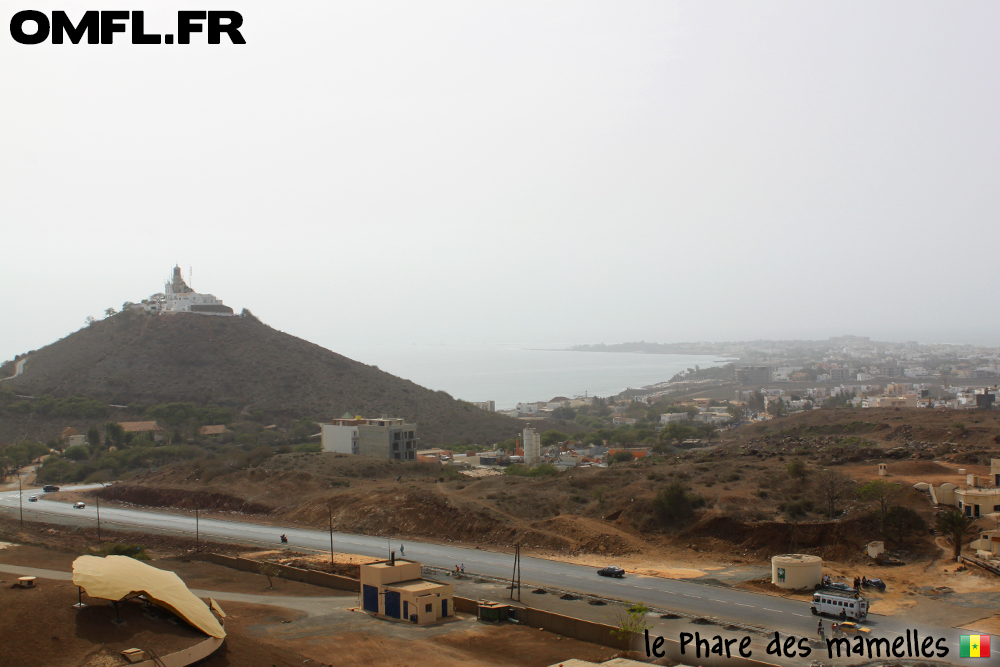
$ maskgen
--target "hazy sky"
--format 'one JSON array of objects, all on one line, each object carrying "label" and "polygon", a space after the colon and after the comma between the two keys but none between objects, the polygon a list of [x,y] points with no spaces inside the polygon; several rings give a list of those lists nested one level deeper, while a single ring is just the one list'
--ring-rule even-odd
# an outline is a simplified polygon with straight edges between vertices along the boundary
[{"label": "hazy sky", "polygon": [[993,2],[497,2],[227,2],[212,7],[242,11],[247,45],[141,46],[123,42],[112,46],[16,44],[5,29],[17,9],[146,9],[147,30],[170,32],[177,4],[14,0],[0,8],[0,240],[0,360],[46,344],[82,326],[86,316],[159,292],[174,263],[194,268],[193,285],[239,310],[246,306],[270,325],[329,347],[376,343],[571,343],[815,337],[854,333],[880,339],[1000,344],[996,295],[1000,185],[1000,4]]}]

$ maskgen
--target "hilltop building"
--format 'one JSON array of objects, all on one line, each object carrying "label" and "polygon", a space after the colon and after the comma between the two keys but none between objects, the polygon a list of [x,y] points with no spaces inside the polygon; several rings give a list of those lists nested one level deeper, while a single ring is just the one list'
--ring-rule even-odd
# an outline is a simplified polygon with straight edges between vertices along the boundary
[{"label": "hilltop building", "polygon": [[370,456],[386,459],[401,460],[416,460],[416,425],[407,423],[401,418],[390,418],[368,419],[358,416],[352,417],[346,416],[320,425],[323,451]]},{"label": "hilltop building", "polygon": [[232,308],[223,304],[221,300],[210,294],[198,293],[186,284],[181,275],[181,270],[179,266],[174,266],[172,278],[164,283],[164,291],[153,295],[132,307],[146,311],[164,314],[193,313],[206,315],[229,316],[235,315]]}]

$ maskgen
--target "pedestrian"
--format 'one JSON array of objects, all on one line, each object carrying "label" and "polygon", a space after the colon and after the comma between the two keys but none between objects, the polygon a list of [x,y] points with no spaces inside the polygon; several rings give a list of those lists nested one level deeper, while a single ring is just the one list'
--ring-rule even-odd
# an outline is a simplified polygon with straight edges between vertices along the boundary
[{"label": "pedestrian", "polygon": [[819,637],[821,640],[825,639],[825,633],[822,619],[818,622],[818,626],[817,630]]},{"label": "pedestrian", "polygon": [[461,574],[464,575],[465,573],[465,568],[463,563],[461,566]]},{"label": "pedestrian", "polygon": [[400,555],[403,557],[405,557],[404,548],[403,544],[401,544],[400,547]]}]

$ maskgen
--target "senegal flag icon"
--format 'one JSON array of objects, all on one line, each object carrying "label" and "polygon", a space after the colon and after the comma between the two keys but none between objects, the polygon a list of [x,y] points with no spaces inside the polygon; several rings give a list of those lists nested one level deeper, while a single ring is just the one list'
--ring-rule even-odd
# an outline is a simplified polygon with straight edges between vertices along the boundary
[{"label": "senegal flag icon", "polygon": [[990,657],[990,635],[962,635],[960,639],[960,657]]}]

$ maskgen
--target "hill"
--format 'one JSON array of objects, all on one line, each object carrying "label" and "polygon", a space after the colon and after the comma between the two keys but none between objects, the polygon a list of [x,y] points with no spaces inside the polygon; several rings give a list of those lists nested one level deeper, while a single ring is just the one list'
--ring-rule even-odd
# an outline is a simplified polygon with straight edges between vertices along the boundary
[{"label": "hill", "polygon": [[[180,402],[220,405],[248,415],[259,409],[270,418],[306,417],[322,420],[349,414],[401,416],[416,423],[422,444],[486,443],[511,438],[524,427],[522,421],[483,411],[444,393],[431,390],[267,326],[254,317],[215,317],[196,315],[157,316],[128,311],[93,324],[31,354],[22,375],[3,383],[3,388],[29,395],[80,396],[128,406]],[[13,375],[13,363],[2,369],[4,375]]]}]

